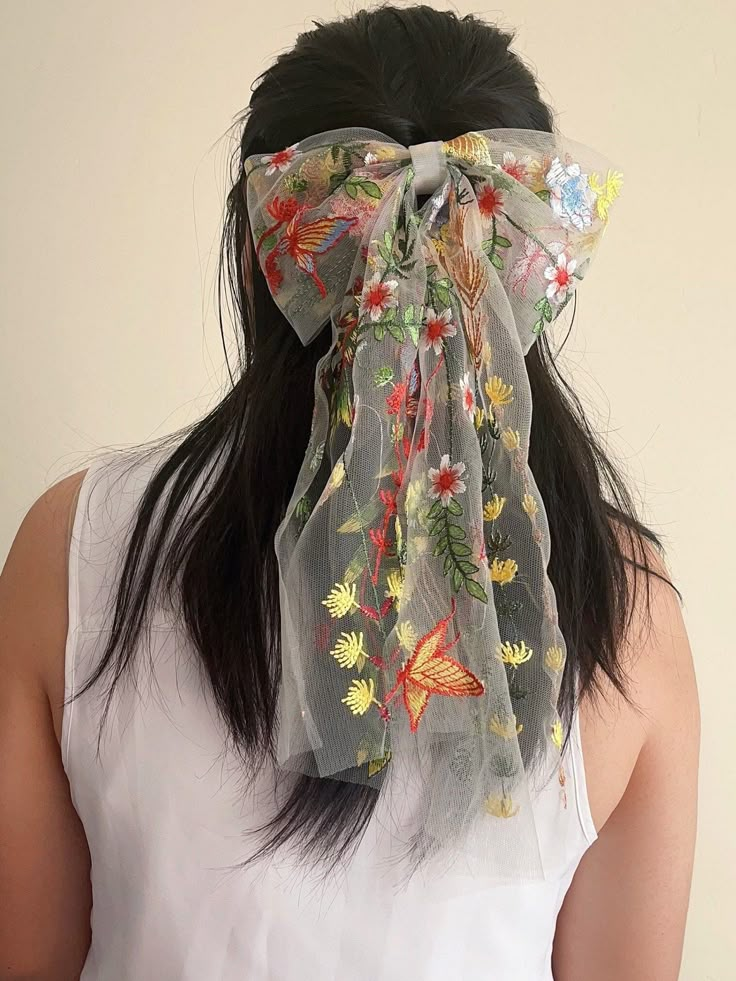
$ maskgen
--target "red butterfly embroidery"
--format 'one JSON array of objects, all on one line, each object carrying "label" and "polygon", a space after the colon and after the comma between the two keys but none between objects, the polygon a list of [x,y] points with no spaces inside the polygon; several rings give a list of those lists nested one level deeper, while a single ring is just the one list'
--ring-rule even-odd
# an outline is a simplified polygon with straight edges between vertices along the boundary
[{"label": "red butterfly embroidery", "polygon": [[451,613],[440,621],[433,629],[418,641],[409,660],[398,673],[396,684],[386,699],[386,705],[396,693],[399,687],[403,685],[403,700],[409,716],[411,732],[416,732],[431,695],[440,695],[460,697],[482,695],[485,689],[483,684],[473,673],[446,654],[459,640],[459,634],[448,644],[446,637],[449,623],[455,613],[456,605],[453,599]]}]

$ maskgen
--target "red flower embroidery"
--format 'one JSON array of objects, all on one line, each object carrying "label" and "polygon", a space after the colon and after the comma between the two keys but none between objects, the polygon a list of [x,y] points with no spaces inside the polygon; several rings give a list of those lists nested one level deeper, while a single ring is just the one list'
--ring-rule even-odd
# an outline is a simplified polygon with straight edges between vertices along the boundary
[{"label": "red flower embroidery", "polygon": [[477,196],[478,205],[481,215],[486,218],[496,217],[500,212],[503,205],[503,193],[491,184],[484,184],[480,192]]},{"label": "red flower embroidery", "polygon": [[265,155],[261,158],[261,162],[268,165],[265,172],[268,177],[277,171],[284,172],[296,157],[298,144],[294,144],[284,149],[271,154]]},{"label": "red flower embroidery", "polygon": [[405,397],[407,388],[406,383],[402,382],[394,385],[392,392],[386,399],[387,409],[389,415],[395,415],[399,413]]},{"label": "red flower embroidery", "polygon": [[430,492],[434,498],[440,498],[445,507],[455,495],[462,493],[467,489],[465,483],[461,478],[465,471],[465,464],[461,462],[450,465],[449,454],[443,454],[439,469],[429,468],[428,474],[431,484]]}]

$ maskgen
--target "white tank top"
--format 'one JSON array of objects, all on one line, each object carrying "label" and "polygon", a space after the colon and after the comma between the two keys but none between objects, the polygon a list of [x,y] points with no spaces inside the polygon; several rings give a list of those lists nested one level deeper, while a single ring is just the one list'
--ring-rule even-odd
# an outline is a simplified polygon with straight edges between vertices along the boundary
[{"label": "white tank top", "polygon": [[[390,861],[392,834],[379,806],[350,865],[327,880],[305,872],[294,859],[282,858],[237,870],[253,846],[244,833],[263,824],[272,813],[274,774],[267,767],[245,791],[240,769],[227,749],[225,732],[190,640],[158,610],[154,617],[149,651],[141,649],[132,673],[117,690],[98,751],[101,702],[98,688],[73,701],[63,712],[62,759],[89,845],[93,894],[92,942],[81,981],[440,981],[552,981],[551,954],[557,915],[580,858],[596,837],[587,799],[577,714],[563,758],[564,785],[553,780],[533,803],[541,833],[546,879],[456,890],[451,882],[413,878],[397,893],[396,870]],[[92,465],[82,484],[74,523],[69,562],[69,627],[66,654],[66,697],[73,695],[87,678],[109,634],[108,605],[131,517],[155,465],[162,457],[152,456],[103,457]]]}]

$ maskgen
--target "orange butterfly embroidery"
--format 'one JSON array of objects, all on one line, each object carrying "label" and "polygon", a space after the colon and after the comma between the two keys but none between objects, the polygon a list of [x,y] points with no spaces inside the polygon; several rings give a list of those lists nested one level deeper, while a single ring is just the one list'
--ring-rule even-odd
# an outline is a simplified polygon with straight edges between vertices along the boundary
[{"label": "orange butterfly embroidery", "polygon": [[455,613],[456,605],[453,599],[451,613],[437,623],[434,628],[417,642],[411,657],[397,675],[396,684],[385,700],[387,704],[403,684],[403,700],[409,716],[411,732],[416,732],[431,695],[440,695],[460,697],[479,696],[484,693],[484,685],[473,673],[446,653],[459,641],[459,633],[449,644],[446,639],[448,626]]},{"label": "orange butterfly embroidery", "polygon": [[305,207],[299,205],[294,197],[282,200],[276,196],[266,209],[276,221],[260,235],[255,249],[259,253],[265,240],[285,226],[280,238],[265,259],[264,266],[270,281],[278,287],[282,278],[276,267],[276,256],[287,254],[293,259],[298,268],[310,276],[324,298],[327,294],[327,290],[317,271],[315,256],[326,253],[340,240],[357,221],[357,217],[322,217],[310,222],[304,222]]},{"label": "orange butterfly embroidery", "polygon": [[323,254],[331,249],[345,234],[358,219],[351,217],[323,217],[311,222],[303,223],[301,213],[297,213],[290,221],[285,229],[284,236],[277,248],[280,252],[289,254],[301,270],[311,276],[322,297],[327,295],[326,287],[318,275],[315,260],[315,255]]}]

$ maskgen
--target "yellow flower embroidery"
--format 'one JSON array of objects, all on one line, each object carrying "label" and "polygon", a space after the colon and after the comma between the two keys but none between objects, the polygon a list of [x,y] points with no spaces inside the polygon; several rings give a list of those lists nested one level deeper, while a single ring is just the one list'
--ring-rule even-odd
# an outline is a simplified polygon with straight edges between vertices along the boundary
[{"label": "yellow flower embroidery", "polygon": [[414,626],[408,621],[404,621],[397,626],[396,631],[398,641],[401,647],[410,654],[414,652],[418,639]]},{"label": "yellow flower embroidery", "polygon": [[523,724],[516,724],[516,717],[513,713],[510,718],[503,723],[497,713],[494,713],[489,724],[490,731],[501,738],[507,740],[512,738],[523,730]]},{"label": "yellow flower embroidery", "polygon": [[544,159],[533,159],[527,167],[527,172],[530,189],[535,193],[546,189],[546,184],[544,176],[548,167],[549,161]]},{"label": "yellow flower embroidery", "polygon": [[511,797],[505,794],[502,796],[489,796],[485,802],[485,808],[488,814],[495,817],[507,819],[516,815],[519,810],[519,805],[515,805]]},{"label": "yellow flower embroidery", "polygon": [[522,507],[532,520],[538,512],[538,506],[536,501],[532,495],[526,492],[522,501]]},{"label": "yellow flower embroidery", "polygon": [[508,642],[498,645],[497,650],[498,657],[505,663],[517,667],[531,658],[533,653],[533,649],[527,648],[523,639],[520,644]]},{"label": "yellow flower embroidery", "polygon": [[596,211],[600,220],[608,221],[608,213],[612,204],[619,196],[623,183],[623,174],[617,171],[608,170],[605,182],[602,182],[598,174],[590,175],[588,182],[592,191],[598,195],[596,202]]},{"label": "yellow flower embroidery", "polygon": [[495,556],[490,568],[490,572],[492,581],[505,585],[512,581],[516,575],[518,570],[518,566],[516,561],[512,559],[508,559],[501,561]]},{"label": "yellow flower embroidery", "polygon": [[385,595],[391,598],[395,601],[397,609],[399,608],[404,586],[404,577],[400,568],[389,573],[387,577],[387,589]]},{"label": "yellow flower embroidery", "polygon": [[552,724],[551,731],[551,740],[555,747],[559,750],[561,749],[563,740],[563,728],[560,720],[558,719]]},{"label": "yellow flower embroidery", "polygon": [[482,407],[476,406],[474,413],[474,421],[476,429],[479,430],[481,427],[485,418],[485,413]]},{"label": "yellow flower embroidery", "polygon": [[494,494],[494,497],[486,503],[483,512],[484,521],[494,521],[499,517],[507,498],[501,497],[497,494]]},{"label": "yellow flower embroidery", "polygon": [[565,654],[562,648],[555,645],[547,649],[545,656],[545,663],[549,669],[555,672],[559,672],[563,669],[565,661]]},{"label": "yellow flower embroidery", "polygon": [[358,606],[356,599],[356,585],[354,582],[350,588],[344,583],[336,583],[326,598],[322,602],[328,609],[331,617],[336,618],[342,617],[346,615]]},{"label": "yellow flower embroidery", "polygon": [[352,668],[358,664],[358,670],[362,670],[367,655],[363,645],[364,641],[363,631],[358,634],[354,632],[342,632],[341,637],[336,641],[335,646],[330,652],[343,668]]},{"label": "yellow flower embroidery", "polygon": [[519,448],[520,444],[520,439],[519,432],[508,428],[503,431],[501,438],[504,446],[510,452]]},{"label": "yellow flower embroidery", "polygon": [[438,237],[433,237],[432,240],[434,247],[438,255],[443,255],[446,251],[446,246],[449,235],[449,222],[445,222],[439,229],[439,233]]},{"label": "yellow flower embroidery", "polygon": [[485,385],[485,390],[487,395],[493,406],[501,406],[509,404],[513,399],[513,386],[505,384],[501,378],[494,375]]},{"label": "yellow flower embroidery", "polygon": [[366,713],[372,704],[379,704],[375,698],[375,683],[372,678],[367,681],[364,679],[354,679],[345,698],[341,700],[348,708],[353,715],[362,715]]}]

